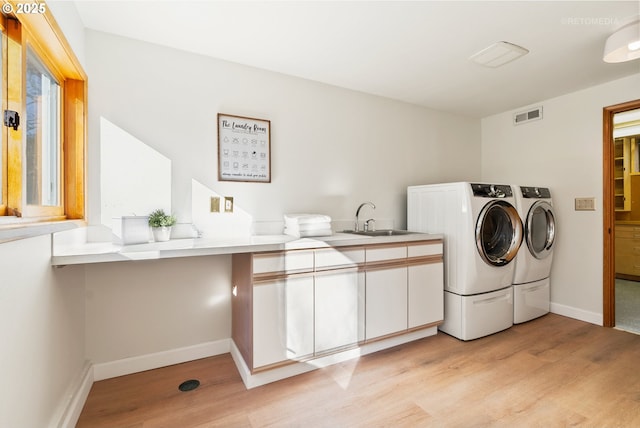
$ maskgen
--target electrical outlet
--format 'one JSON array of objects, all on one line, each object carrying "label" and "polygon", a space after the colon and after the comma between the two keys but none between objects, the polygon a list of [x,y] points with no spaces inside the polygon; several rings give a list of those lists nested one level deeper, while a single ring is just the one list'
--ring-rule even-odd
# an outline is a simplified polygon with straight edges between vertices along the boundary
[{"label": "electrical outlet", "polygon": [[213,213],[219,213],[220,211],[220,197],[211,197],[210,200],[210,212]]},{"label": "electrical outlet", "polygon": [[224,212],[227,213],[232,213],[234,208],[233,204],[233,197],[229,197],[227,196],[225,197],[224,198]]},{"label": "electrical outlet", "polygon": [[593,197],[587,197],[585,198],[575,198],[575,210],[578,211],[595,211],[595,198]]}]

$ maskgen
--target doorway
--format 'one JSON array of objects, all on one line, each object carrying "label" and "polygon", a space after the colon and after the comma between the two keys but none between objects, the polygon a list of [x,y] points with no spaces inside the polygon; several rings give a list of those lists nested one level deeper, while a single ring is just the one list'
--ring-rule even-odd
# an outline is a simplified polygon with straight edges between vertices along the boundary
[{"label": "doorway", "polygon": [[[631,170],[631,142],[629,142],[628,161],[624,155],[618,156],[622,149],[624,154],[625,147],[614,146],[614,135],[616,115],[640,109],[640,99],[604,108],[603,114],[603,228],[603,324],[607,327],[612,327],[616,325],[616,252],[615,248],[616,226],[616,220],[632,219],[630,212],[632,199],[630,193],[630,178],[628,183],[621,179],[621,173],[629,174]],[[621,156],[624,160],[620,161]]]}]

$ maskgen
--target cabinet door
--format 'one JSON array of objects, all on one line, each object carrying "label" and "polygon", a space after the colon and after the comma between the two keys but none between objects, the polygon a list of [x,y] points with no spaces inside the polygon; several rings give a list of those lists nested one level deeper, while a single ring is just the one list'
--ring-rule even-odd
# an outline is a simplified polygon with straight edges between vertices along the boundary
[{"label": "cabinet door", "polygon": [[443,262],[429,264],[413,265],[408,267],[408,327],[412,328],[443,320],[444,297],[443,282]]},{"label": "cabinet door", "polygon": [[640,227],[633,225],[629,225],[617,224],[615,234],[615,273],[636,276],[640,276]]},{"label": "cabinet door", "polygon": [[315,284],[315,351],[319,353],[329,350],[356,344],[364,340],[364,273],[353,270],[339,270],[316,275]]},{"label": "cabinet door", "polygon": [[314,281],[313,276],[301,276],[299,277],[289,277],[285,279],[260,282],[255,283],[253,289],[253,361],[254,368],[278,363],[289,360],[297,360],[313,354],[313,341],[314,336],[313,317]]},{"label": "cabinet door", "polygon": [[407,267],[402,267],[366,271],[366,317],[365,334],[367,340],[378,337],[399,332],[407,329]]}]

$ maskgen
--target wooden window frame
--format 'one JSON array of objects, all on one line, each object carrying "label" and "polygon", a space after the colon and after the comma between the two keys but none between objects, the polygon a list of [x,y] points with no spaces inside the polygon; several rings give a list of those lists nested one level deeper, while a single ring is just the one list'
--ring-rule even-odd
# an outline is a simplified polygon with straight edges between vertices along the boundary
[{"label": "wooden window frame", "polygon": [[[2,139],[2,202],[7,205],[0,205],[0,216],[12,215],[23,218],[19,223],[71,219],[85,219],[87,115],[87,76],[53,16],[44,2],[38,2],[45,4],[44,13],[4,15],[1,25],[5,34],[3,38],[3,55],[11,55],[12,59],[2,74],[3,86],[7,93],[3,93],[2,109],[17,110],[22,118],[26,118],[26,54],[28,46],[47,67],[60,84],[60,121],[61,143],[59,148],[60,158],[60,207],[51,207],[26,205],[24,192],[26,185],[23,181],[23,147],[25,139],[20,128],[16,131],[3,126]],[[17,1],[0,0],[0,4],[10,4],[15,12],[19,6]]]},{"label": "wooden window frame", "polygon": [[[0,140],[0,172],[1,176],[0,185],[0,216],[4,216],[7,215],[7,199],[8,195],[7,190],[7,183],[8,179],[7,172],[8,165],[7,158],[8,149],[7,132],[3,129]],[[0,84],[2,84],[1,108],[3,113],[7,108],[7,97],[3,92],[8,88],[7,79],[7,71],[6,66],[4,63],[5,53],[7,52],[8,42],[6,23],[6,18],[0,14],[0,29],[2,33],[2,37],[0,39],[0,51],[3,58],[2,77]]]}]

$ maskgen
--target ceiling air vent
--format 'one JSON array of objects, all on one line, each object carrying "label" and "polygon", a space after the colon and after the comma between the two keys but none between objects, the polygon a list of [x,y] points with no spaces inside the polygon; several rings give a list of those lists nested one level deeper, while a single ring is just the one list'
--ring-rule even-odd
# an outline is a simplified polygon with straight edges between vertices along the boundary
[{"label": "ceiling air vent", "polygon": [[515,113],[513,117],[513,121],[514,125],[519,125],[524,123],[542,119],[542,106],[529,110]]},{"label": "ceiling air vent", "polygon": [[491,68],[497,68],[515,60],[529,53],[529,50],[518,45],[504,41],[494,43],[494,44],[472,55],[469,59],[474,62],[480,65]]}]

